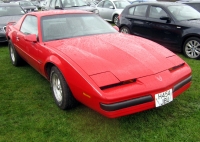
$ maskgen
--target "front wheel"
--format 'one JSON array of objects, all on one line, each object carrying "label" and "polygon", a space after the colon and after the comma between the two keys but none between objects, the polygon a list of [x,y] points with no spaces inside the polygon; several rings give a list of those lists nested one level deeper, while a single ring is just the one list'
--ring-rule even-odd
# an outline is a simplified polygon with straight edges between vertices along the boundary
[{"label": "front wheel", "polygon": [[183,51],[186,56],[193,59],[200,59],[200,39],[195,37],[190,37],[192,38],[188,38],[185,42],[183,47]]},{"label": "front wheel", "polygon": [[64,109],[63,110],[72,108],[76,106],[77,102],[75,98],[74,98],[72,93],[70,89],[61,72],[54,66],[51,69],[50,77],[50,81],[52,93],[55,101],[57,105],[60,109]]},{"label": "front wheel", "polygon": [[121,33],[130,34],[130,31],[128,27],[124,26],[121,28],[120,27],[120,31]]}]

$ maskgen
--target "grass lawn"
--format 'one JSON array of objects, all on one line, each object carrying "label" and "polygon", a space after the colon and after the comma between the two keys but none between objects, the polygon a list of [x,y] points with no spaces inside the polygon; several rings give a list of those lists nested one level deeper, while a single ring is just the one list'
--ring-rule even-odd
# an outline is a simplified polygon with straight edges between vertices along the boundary
[{"label": "grass lawn", "polygon": [[0,128],[0,142],[47,142],[61,142],[59,141],[68,142],[148,142],[200,142],[200,86],[199,82],[200,78],[200,61],[186,58],[182,55],[178,55],[182,58],[190,65],[193,71],[193,81],[191,88],[168,104],[159,108],[115,119],[110,119],[103,116],[83,105],[80,105],[74,109],[67,111],[60,110],[56,105],[51,94],[49,82],[38,73],[31,67],[27,65],[20,67],[13,67],[9,58],[8,48],[6,44],[2,45],[1,42],[0,49]]}]

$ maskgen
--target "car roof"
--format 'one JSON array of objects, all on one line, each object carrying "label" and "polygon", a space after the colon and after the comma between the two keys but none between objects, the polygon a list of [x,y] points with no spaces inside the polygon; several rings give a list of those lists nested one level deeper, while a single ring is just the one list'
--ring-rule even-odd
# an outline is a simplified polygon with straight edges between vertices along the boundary
[{"label": "car roof", "polygon": [[132,7],[134,5],[145,5],[145,4],[149,5],[153,4],[158,6],[162,6],[166,7],[174,5],[184,5],[181,3],[174,2],[170,2],[162,1],[164,2],[160,1],[151,1],[153,2],[148,2],[138,3],[134,4],[134,3],[126,7]]},{"label": "car roof", "polygon": [[38,17],[49,16],[53,15],[68,14],[85,14],[83,13],[88,14],[92,14],[94,13],[80,10],[48,10],[50,11],[45,11],[35,12],[27,13],[27,15],[34,15]]},{"label": "car roof", "polygon": [[1,8],[2,7],[6,6],[4,7],[11,6],[18,6],[19,8],[19,5],[15,3],[0,3]]}]

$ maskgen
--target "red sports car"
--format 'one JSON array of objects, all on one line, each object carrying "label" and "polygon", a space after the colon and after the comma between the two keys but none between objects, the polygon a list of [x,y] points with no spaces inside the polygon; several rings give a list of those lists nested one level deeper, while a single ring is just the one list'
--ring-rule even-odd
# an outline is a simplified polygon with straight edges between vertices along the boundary
[{"label": "red sports car", "polygon": [[57,105],[62,109],[68,109],[76,106],[78,101],[100,113],[110,118],[113,118],[135,113],[167,104],[180,94],[189,88],[191,83],[191,70],[187,63],[170,51],[158,44],[140,37],[120,33],[97,15],[89,12],[79,11],[61,10],[63,11],[50,11],[31,13],[25,15],[16,23],[7,23],[6,34],[9,44],[10,57],[13,65],[18,66],[24,60],[28,63],[47,79],[49,80],[51,85],[53,96]]}]

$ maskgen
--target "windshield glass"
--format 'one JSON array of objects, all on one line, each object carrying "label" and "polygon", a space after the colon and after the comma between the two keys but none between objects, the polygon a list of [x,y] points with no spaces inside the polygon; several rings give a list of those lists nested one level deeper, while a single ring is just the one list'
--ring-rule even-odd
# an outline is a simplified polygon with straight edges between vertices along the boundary
[{"label": "windshield glass", "polygon": [[168,8],[169,10],[176,19],[177,20],[179,21],[186,20],[199,19],[200,17],[200,13],[193,8],[189,6],[183,5],[179,6],[181,5],[177,5],[173,6],[169,6]]},{"label": "windshield glass", "polygon": [[131,4],[127,1],[113,1],[117,9],[123,9],[128,5],[129,5]]},{"label": "windshield glass", "polygon": [[106,22],[101,18],[95,14],[65,14],[61,15],[49,16],[42,17],[41,21],[42,29],[42,33],[43,41],[47,41],[54,40],[69,38],[81,36],[93,35],[100,34],[111,33],[115,33],[117,32],[111,25]]},{"label": "windshield glass", "polygon": [[33,6],[33,4],[29,1],[20,1],[20,5],[23,7],[24,6]]},{"label": "windshield glass", "polygon": [[5,7],[0,7],[0,16],[9,16],[18,15],[22,15],[26,13],[20,8],[22,7],[17,6],[13,7],[15,6],[9,7],[10,6],[7,7],[3,6]]},{"label": "windshield glass", "polygon": [[84,1],[80,0],[62,0],[63,7],[76,7],[83,6],[87,6],[87,5]]}]

